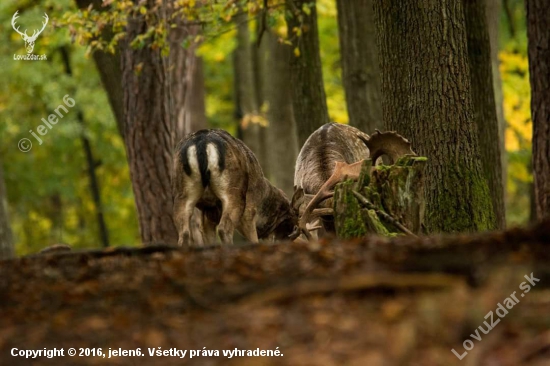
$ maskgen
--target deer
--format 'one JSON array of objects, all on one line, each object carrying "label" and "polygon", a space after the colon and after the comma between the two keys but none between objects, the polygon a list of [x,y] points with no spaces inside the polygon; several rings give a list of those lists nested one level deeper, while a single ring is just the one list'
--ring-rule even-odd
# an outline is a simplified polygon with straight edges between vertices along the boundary
[{"label": "deer", "polygon": [[327,232],[335,232],[327,218],[332,215],[332,199],[335,185],[347,179],[358,180],[365,159],[371,158],[373,168],[381,156],[387,155],[392,165],[400,157],[408,155],[416,155],[411,148],[411,142],[395,132],[386,132],[382,133],[378,130],[371,136],[352,126],[336,123],[327,123],[312,133],[306,141],[298,156],[295,169],[294,184],[294,194],[292,198],[292,205],[294,210],[299,213],[299,222],[290,238],[295,239],[304,234],[308,240],[313,240],[310,231],[322,229]]},{"label": "deer", "polygon": [[32,53],[34,48],[35,42],[38,36],[42,33],[45,28],[47,24],[49,19],[47,14],[45,13],[43,18],[44,18],[42,29],[38,30],[34,30],[32,35],[30,36],[27,35],[27,29],[23,32],[19,31],[19,26],[16,27],[16,21],[18,17],[19,19],[18,10],[13,16],[11,23],[14,30],[19,34],[20,34],[24,41],[26,49],[28,54]]},{"label": "deer", "polygon": [[297,224],[298,217],[286,195],[267,180],[255,155],[243,142],[221,129],[204,129],[188,135],[177,144],[173,158],[172,192],[174,199],[174,221],[178,231],[178,246],[201,246],[200,239],[192,235],[193,217],[194,213],[202,216],[203,243],[213,244],[217,234],[223,245],[233,244],[234,229],[242,234],[250,243],[258,243],[260,239],[287,239]]}]

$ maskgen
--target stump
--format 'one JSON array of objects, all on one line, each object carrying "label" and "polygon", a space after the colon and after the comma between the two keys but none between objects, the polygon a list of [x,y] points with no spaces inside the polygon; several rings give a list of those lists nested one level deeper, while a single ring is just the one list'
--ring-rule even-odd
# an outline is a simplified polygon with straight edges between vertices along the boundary
[{"label": "stump", "polygon": [[424,169],[427,159],[423,157],[406,156],[401,158],[393,165],[380,165],[373,167],[370,158],[364,161],[359,179],[355,181],[348,180],[338,184],[335,188],[334,203],[334,222],[337,236],[341,238],[351,238],[362,237],[368,234],[375,234],[387,236],[394,236],[407,233],[412,234],[418,234],[422,232],[425,206],[424,193]]}]

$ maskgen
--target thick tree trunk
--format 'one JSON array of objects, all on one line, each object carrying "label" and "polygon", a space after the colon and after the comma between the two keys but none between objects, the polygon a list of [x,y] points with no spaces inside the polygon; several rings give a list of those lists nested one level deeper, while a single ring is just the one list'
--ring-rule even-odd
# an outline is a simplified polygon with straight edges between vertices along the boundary
[{"label": "thick tree trunk", "polygon": [[8,259],[15,256],[13,237],[10,224],[8,210],[7,193],[4,180],[3,169],[2,161],[0,161],[0,260],[4,259]]},{"label": "thick tree trunk", "polygon": [[427,157],[426,178],[426,209],[425,224],[428,232],[466,232],[495,229],[496,223],[486,178],[483,174],[473,115],[464,15],[461,1],[443,2],[436,0],[375,0],[375,9],[381,66],[384,120],[388,129],[395,130],[412,141],[413,148],[419,155]]},{"label": "thick tree trunk", "polygon": [[255,49],[251,41],[249,29],[248,16],[245,12],[235,17],[237,25],[237,46],[234,59],[235,65],[235,75],[236,91],[238,94],[239,109],[242,116],[240,120],[239,125],[242,140],[255,154],[263,169],[266,165],[266,155],[265,144],[262,137],[264,136],[264,128],[261,124],[259,95],[258,86],[256,75]]},{"label": "thick tree trunk", "polygon": [[337,0],[339,37],[342,69],[342,76],[350,125],[358,128],[366,133],[371,134],[377,129],[383,129],[382,114],[382,102],[378,54],[375,29],[374,17],[373,0]]},{"label": "thick tree trunk", "polygon": [[507,178],[507,156],[505,144],[505,133],[507,124],[504,113],[503,101],[502,80],[499,68],[500,64],[499,55],[499,39],[500,17],[502,6],[502,0],[486,0],[486,12],[489,36],[491,47],[491,57],[493,80],[493,86],[495,97],[496,110],[499,129],[499,141],[501,153],[502,179],[503,186],[504,202],[506,202]]},{"label": "thick tree trunk", "polygon": [[[320,58],[319,42],[315,1],[307,0],[288,0],[287,4],[288,10],[286,19],[289,38],[292,40],[294,54],[290,59],[290,80],[294,117],[296,123],[299,147],[303,145],[311,133],[324,124],[330,122],[327,106],[322,74],[322,66]],[[310,9],[307,15],[303,10],[305,4],[306,8],[311,3],[315,4]]]},{"label": "thick tree trunk", "polygon": [[500,144],[499,128],[495,100],[495,95],[493,87],[493,76],[491,56],[491,45],[487,25],[485,0],[464,0],[464,17],[466,21],[466,31],[468,47],[468,57],[470,68],[470,75],[474,116],[474,120],[477,126],[478,137],[484,174],[487,179],[498,230],[505,228],[505,212],[502,176],[502,154]]},{"label": "thick tree trunk", "polygon": [[[129,45],[135,37],[146,32],[148,26],[142,18],[135,16],[128,19],[127,35],[122,48],[122,78],[124,94],[124,113],[125,141],[140,227],[141,238],[144,244],[161,243],[176,244],[178,236],[172,218],[171,170],[172,164],[172,153],[175,141],[176,129],[175,117],[172,112],[171,87],[167,67],[168,59],[161,56],[160,49],[152,49],[148,43],[142,49],[134,49]],[[153,0],[148,0],[148,7],[153,9]]]},{"label": "thick tree trunk", "polygon": [[290,48],[278,42],[276,35],[266,31],[262,40],[268,48],[268,53],[263,61],[265,66],[265,86],[263,92],[267,106],[267,119],[269,124],[266,133],[266,143],[269,154],[270,179],[273,184],[284,191],[290,198],[293,193],[293,185],[294,167],[298,152],[298,144],[296,134],[296,128],[292,108],[289,80],[289,58],[292,57]]},{"label": "thick tree trunk", "polygon": [[537,219],[541,220],[546,217],[550,216],[550,31],[550,2],[546,0],[527,0],[528,36],[528,44],[530,77],[532,94],[531,105],[533,124],[533,163],[535,196]]}]

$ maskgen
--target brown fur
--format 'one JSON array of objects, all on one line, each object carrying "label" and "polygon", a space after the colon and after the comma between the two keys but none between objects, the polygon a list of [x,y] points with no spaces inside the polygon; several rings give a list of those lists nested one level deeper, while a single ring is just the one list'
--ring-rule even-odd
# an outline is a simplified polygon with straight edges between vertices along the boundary
[{"label": "brown fur", "polygon": [[[190,222],[193,211],[202,213],[202,222],[203,242],[211,243],[217,233],[223,244],[232,244],[234,229],[238,230],[247,240],[253,243],[272,236],[279,238],[287,237],[292,231],[297,219],[288,199],[281,190],[271,185],[264,176],[258,161],[250,149],[241,141],[233,137],[223,130],[216,129],[199,131],[186,137],[178,144],[174,156],[173,194],[174,198],[174,218],[179,234],[178,245],[190,245],[198,240],[191,235]],[[190,175],[185,171],[183,163],[184,159],[188,160]],[[207,162],[208,167],[198,165],[200,161]],[[223,164],[219,164],[220,154],[223,154]]]},{"label": "brown fur", "polygon": [[338,161],[351,164],[366,158],[369,156],[369,150],[364,141],[369,140],[369,135],[351,126],[335,123],[328,123],[317,130],[307,139],[301,150],[296,162],[294,184],[295,188],[302,188],[305,194],[315,194],[334,172],[335,164]]},{"label": "brown fur", "polygon": [[[358,179],[364,159],[370,158],[375,165],[378,158],[384,155],[393,163],[399,158],[405,155],[415,155],[408,140],[394,132],[381,133],[377,131],[371,136],[351,126],[329,122],[313,132],[303,146],[297,159],[294,182],[295,193],[292,201],[294,209],[301,214],[297,230],[291,236],[296,237],[301,232],[311,239],[307,226],[312,224],[316,219],[313,213],[317,206],[328,208],[332,206],[333,187],[343,179]],[[334,231],[333,223],[323,216],[321,229],[330,232]]]}]

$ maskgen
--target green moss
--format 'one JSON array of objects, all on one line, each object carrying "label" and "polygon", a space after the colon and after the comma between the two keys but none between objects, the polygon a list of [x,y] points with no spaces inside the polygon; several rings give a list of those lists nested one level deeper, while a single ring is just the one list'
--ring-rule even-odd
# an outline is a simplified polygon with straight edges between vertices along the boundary
[{"label": "green moss", "polygon": [[399,219],[404,215],[413,212],[414,221],[410,226],[419,231],[423,216],[424,199],[422,194],[423,190],[417,188],[423,185],[423,172],[427,159],[423,157],[408,156],[399,159],[395,165],[379,165],[371,169],[369,161],[364,164],[360,178],[355,184],[349,181],[337,185],[335,197],[335,212],[340,212],[335,219],[336,231],[338,236],[344,238],[360,237],[369,233],[387,236],[394,236],[401,235],[401,231],[396,227],[380,219],[374,210],[368,210],[362,207],[350,190],[355,189],[363,194],[378,210],[383,211]]},{"label": "green moss", "polygon": [[496,220],[492,206],[488,185],[484,177],[470,169],[458,169],[455,167],[450,167],[442,173],[446,175],[443,180],[448,186],[436,193],[435,202],[428,202],[426,217],[426,226],[429,232],[471,232],[491,230],[496,228]]},{"label": "green moss", "polygon": [[369,228],[369,232],[379,234],[379,235],[390,236],[390,232],[389,231],[380,220],[378,216],[374,210],[362,209],[362,213],[366,223]]},{"label": "green moss", "polygon": [[353,181],[348,180],[337,185],[335,192],[334,203],[340,205],[344,205],[346,214],[345,216],[341,215],[335,219],[336,232],[338,237],[347,239],[361,237],[365,236],[368,232],[367,228],[361,213],[361,207],[351,192],[355,184]]}]

